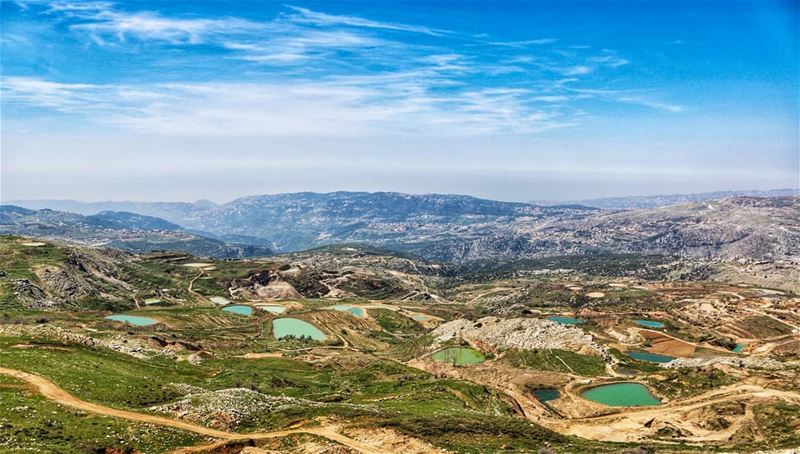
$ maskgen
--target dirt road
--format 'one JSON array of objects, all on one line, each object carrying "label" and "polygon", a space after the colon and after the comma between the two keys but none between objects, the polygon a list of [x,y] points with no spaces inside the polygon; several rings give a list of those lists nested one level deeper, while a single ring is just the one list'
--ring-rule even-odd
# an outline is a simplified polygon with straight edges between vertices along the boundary
[{"label": "dirt road", "polygon": [[22,371],[0,367],[0,374],[9,376],[26,382],[34,386],[42,396],[63,405],[91,413],[181,430],[219,439],[221,440],[213,444],[190,448],[184,448],[175,452],[200,452],[233,440],[263,439],[281,437],[298,433],[312,434],[326,438],[365,454],[388,454],[388,451],[383,450],[350,438],[336,431],[338,426],[331,425],[266,432],[247,433],[243,434],[219,430],[171,418],[119,409],[84,401],[72,395],[47,379],[40,376]]}]

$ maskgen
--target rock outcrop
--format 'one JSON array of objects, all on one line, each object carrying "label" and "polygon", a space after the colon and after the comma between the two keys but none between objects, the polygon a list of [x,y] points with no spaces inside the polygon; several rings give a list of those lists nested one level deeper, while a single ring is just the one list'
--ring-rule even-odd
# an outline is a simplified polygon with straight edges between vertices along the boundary
[{"label": "rock outcrop", "polygon": [[561,349],[583,354],[597,355],[605,357],[609,356],[607,349],[595,342],[592,336],[577,328],[567,326],[547,320],[532,318],[523,318],[503,319],[495,317],[485,317],[474,321],[459,319],[441,325],[431,332],[438,344],[456,338],[461,338],[482,346],[487,346],[492,349],[503,349],[510,348],[527,350],[540,349]]}]

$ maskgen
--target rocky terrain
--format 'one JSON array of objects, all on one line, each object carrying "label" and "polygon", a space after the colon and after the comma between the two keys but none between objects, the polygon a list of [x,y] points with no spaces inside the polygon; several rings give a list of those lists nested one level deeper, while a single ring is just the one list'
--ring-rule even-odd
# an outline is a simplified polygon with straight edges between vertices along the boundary
[{"label": "rocky terrain", "polygon": [[444,342],[457,338],[461,338],[489,348],[500,349],[512,348],[525,350],[546,349],[554,349],[569,350],[578,353],[603,356],[608,356],[607,351],[595,342],[591,336],[585,334],[582,330],[547,320],[528,318],[502,319],[495,317],[484,317],[474,321],[459,319],[451,321],[441,325],[432,331],[432,335],[439,342]]},{"label": "rocky terrain", "polygon": [[420,252],[423,256],[459,262],[483,258],[538,257],[561,255],[581,255],[604,252],[685,256],[704,259],[739,260],[746,262],[781,260],[800,256],[800,197],[784,197],[766,198],[739,197],[709,202],[701,202],[664,208],[603,213],[597,213],[577,219],[536,221],[522,220],[482,238],[451,240],[425,247]]},{"label": "rocky terrain", "polygon": [[[800,299],[793,291],[755,286],[741,280],[728,283],[711,281],[706,274],[685,271],[696,259],[667,256],[594,254],[492,262],[440,263],[378,248],[349,244],[254,259],[212,259],[171,252],[140,254],[13,236],[0,236],[0,423],[4,432],[3,449],[19,450],[31,444],[31,432],[42,452],[264,452],[399,452],[481,452],[620,452],[637,445],[674,453],[707,450],[741,452],[797,446],[800,397],[797,374],[800,369]],[[594,388],[608,385],[634,388],[617,397],[636,401],[620,405],[590,395]]]},{"label": "rocky terrain", "polygon": [[[263,252],[258,245],[269,244],[277,251],[291,251],[345,243],[368,244],[410,253],[438,262],[462,263],[485,259],[513,259],[606,253],[657,254],[709,260],[753,262],[791,260],[800,256],[800,196],[755,197],[741,196],[665,207],[619,211],[605,211],[583,206],[541,206],[485,200],[467,196],[337,192],[328,194],[304,193],[244,197],[222,205],[207,204],[126,203],[71,204],[72,208],[85,211],[117,205],[135,210],[142,216],[161,216],[162,221],[117,214],[113,225],[102,224],[107,229],[125,226],[172,228],[157,241],[163,249],[193,247],[198,254],[221,256],[244,256]],[[123,239],[124,228],[103,244],[137,250],[154,247],[131,238]],[[43,234],[36,222],[16,223],[13,228],[6,227],[6,231],[36,235]],[[80,241],[82,228],[58,229],[49,226],[51,236],[63,235]],[[66,218],[61,225],[90,221],[108,223],[107,212],[85,218]],[[253,246],[234,246],[220,241],[235,241]],[[94,235],[84,234],[86,243]],[[194,234],[205,235],[200,241]],[[187,230],[176,230],[175,224]],[[140,236],[149,230],[138,230]]]}]

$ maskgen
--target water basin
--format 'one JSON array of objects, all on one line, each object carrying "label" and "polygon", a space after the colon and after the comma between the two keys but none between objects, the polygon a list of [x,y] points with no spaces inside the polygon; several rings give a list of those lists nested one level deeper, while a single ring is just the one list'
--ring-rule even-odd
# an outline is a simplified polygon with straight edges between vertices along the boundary
[{"label": "water basin", "polygon": [[339,311],[349,312],[354,315],[361,318],[365,318],[365,313],[363,308],[346,305],[337,305],[332,307],[332,309]]},{"label": "water basin", "polygon": [[572,317],[562,316],[549,316],[545,319],[562,324],[573,325],[578,325],[586,323],[586,320]]},{"label": "water basin", "polygon": [[747,345],[744,343],[737,343],[736,346],[730,351],[737,353],[741,353],[745,347]]},{"label": "water basin", "polygon": [[644,326],[650,328],[663,328],[665,327],[664,323],[657,321],[642,319],[637,319],[639,320],[634,320],[634,323],[639,324],[637,325]]},{"label": "water basin", "polygon": [[105,317],[106,319],[121,322],[130,324],[136,326],[149,326],[157,323],[156,320],[148,317],[128,315],[118,314]]},{"label": "water basin", "polygon": [[625,382],[627,383],[617,383],[597,386],[589,389],[581,393],[581,397],[595,402],[610,406],[655,406],[662,402],[652,395],[647,387],[638,383]]},{"label": "water basin", "polygon": [[659,363],[667,363],[675,359],[672,356],[656,354],[648,352],[636,351],[626,352],[628,356],[637,360],[644,361]]},{"label": "water basin", "polygon": [[549,401],[555,400],[560,397],[560,393],[558,390],[549,388],[537,388],[532,391],[535,397],[543,404],[547,406]]},{"label": "water basin", "polygon": [[471,348],[453,347],[455,348],[448,348],[435,352],[432,356],[435,361],[452,364],[458,366],[477,364],[481,363],[486,360],[481,353]]},{"label": "water basin", "polygon": [[326,339],[325,334],[313,325],[305,321],[292,318],[279,318],[272,321],[274,338],[280,339],[288,336],[301,337],[308,337],[314,340],[322,341]]},{"label": "water basin", "polygon": [[252,316],[253,312],[253,308],[249,306],[237,305],[232,306],[223,307],[223,311],[245,316]]},{"label": "water basin", "polygon": [[260,310],[275,314],[285,313],[286,309],[284,306],[276,305],[257,305],[256,307]]}]

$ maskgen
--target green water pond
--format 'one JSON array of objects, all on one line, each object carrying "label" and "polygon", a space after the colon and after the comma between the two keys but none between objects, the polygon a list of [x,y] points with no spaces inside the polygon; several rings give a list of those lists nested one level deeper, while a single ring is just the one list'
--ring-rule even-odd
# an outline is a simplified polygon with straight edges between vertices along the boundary
[{"label": "green water pond", "polygon": [[458,347],[451,347],[435,352],[432,356],[435,361],[452,364],[459,366],[477,364],[482,363],[486,358],[478,351],[470,348]]},{"label": "green water pond", "polygon": [[332,309],[339,311],[349,312],[354,315],[361,318],[365,318],[365,312],[363,308],[347,305],[337,305],[332,307]]},{"label": "green water pond", "polygon": [[539,388],[532,391],[534,395],[542,404],[547,405],[549,401],[555,400],[560,397],[560,393],[558,390],[550,388]]},{"label": "green water pond", "polygon": [[136,326],[149,326],[157,323],[156,320],[148,317],[128,315],[118,314],[105,317],[106,319],[130,324]]},{"label": "green water pond", "polygon": [[644,361],[659,363],[667,363],[675,359],[672,356],[656,354],[648,352],[635,351],[626,352],[628,356],[637,360]]},{"label": "green water pond", "polygon": [[642,319],[633,320],[636,324],[650,328],[664,328],[665,324],[661,322],[657,321]]},{"label": "green water pond", "polygon": [[562,316],[549,316],[545,319],[562,324],[573,325],[578,325],[586,323],[586,320],[572,317]]},{"label": "green water pond", "polygon": [[275,314],[285,313],[286,309],[284,306],[274,305],[257,305],[256,307],[260,310]]},{"label": "green water pond", "polygon": [[302,320],[291,318],[279,318],[272,321],[273,329],[273,334],[275,338],[280,339],[288,336],[301,337],[308,337],[314,340],[322,341],[326,339],[325,334],[312,324]]},{"label": "green water pond", "polygon": [[253,308],[249,306],[237,305],[232,306],[228,306],[221,309],[226,312],[233,313],[239,315],[248,316],[252,316],[253,312]]},{"label": "green water pond", "polygon": [[625,382],[627,383],[617,383],[597,386],[589,389],[581,393],[582,398],[606,405],[611,406],[655,406],[661,403],[659,399],[652,395],[647,387],[638,383]]}]

